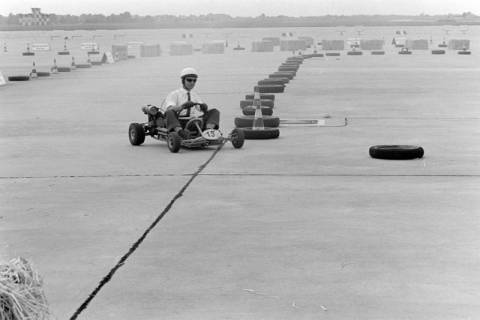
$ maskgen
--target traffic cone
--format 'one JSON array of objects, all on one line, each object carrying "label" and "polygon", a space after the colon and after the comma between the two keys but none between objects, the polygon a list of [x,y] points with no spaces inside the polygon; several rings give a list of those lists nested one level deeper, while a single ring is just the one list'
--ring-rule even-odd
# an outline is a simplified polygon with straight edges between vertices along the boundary
[{"label": "traffic cone", "polygon": [[30,78],[37,78],[38,76],[36,69],[36,66],[34,61],[33,64],[32,71],[30,73]]},{"label": "traffic cone", "polygon": [[54,57],[54,64],[52,68],[51,69],[51,73],[56,74],[58,73],[58,68],[56,63],[56,59]]},{"label": "traffic cone", "polygon": [[76,69],[76,66],[74,57],[72,55],[71,69]]},{"label": "traffic cone", "polygon": [[255,111],[253,123],[252,128],[254,130],[264,130],[264,124],[262,112],[261,107],[260,93],[258,89],[259,88],[255,88],[253,103],[254,107],[256,108]]}]

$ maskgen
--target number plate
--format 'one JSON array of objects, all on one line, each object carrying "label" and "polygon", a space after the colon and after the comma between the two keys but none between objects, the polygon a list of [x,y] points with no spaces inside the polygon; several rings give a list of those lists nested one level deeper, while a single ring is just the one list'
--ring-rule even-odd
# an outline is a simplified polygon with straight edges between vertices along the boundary
[{"label": "number plate", "polygon": [[220,131],[212,129],[206,129],[202,134],[203,137],[208,140],[217,140],[222,136],[220,132]]}]

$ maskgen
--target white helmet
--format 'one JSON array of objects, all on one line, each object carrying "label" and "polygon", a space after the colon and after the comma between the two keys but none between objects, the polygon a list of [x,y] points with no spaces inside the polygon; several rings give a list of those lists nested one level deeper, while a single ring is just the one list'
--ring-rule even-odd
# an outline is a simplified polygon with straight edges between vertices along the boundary
[{"label": "white helmet", "polygon": [[182,78],[188,75],[189,75],[193,76],[198,77],[198,73],[197,72],[194,68],[189,67],[182,69],[182,70],[180,74],[181,79]]}]

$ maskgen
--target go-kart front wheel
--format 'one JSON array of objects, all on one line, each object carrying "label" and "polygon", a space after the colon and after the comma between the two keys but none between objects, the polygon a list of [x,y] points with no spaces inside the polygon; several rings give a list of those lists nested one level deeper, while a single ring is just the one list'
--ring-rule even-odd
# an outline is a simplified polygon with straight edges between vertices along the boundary
[{"label": "go-kart front wheel", "polygon": [[142,125],[137,123],[131,123],[129,127],[129,140],[132,145],[137,146],[142,144],[145,140],[145,131]]},{"label": "go-kart front wheel", "polygon": [[177,132],[170,132],[168,135],[167,140],[167,144],[169,149],[172,153],[176,153],[179,151],[181,144],[181,139]]},{"label": "go-kart front wheel", "polygon": [[231,135],[231,142],[234,148],[240,148],[244,145],[245,137],[244,132],[241,130],[237,129],[233,129],[230,135]]}]

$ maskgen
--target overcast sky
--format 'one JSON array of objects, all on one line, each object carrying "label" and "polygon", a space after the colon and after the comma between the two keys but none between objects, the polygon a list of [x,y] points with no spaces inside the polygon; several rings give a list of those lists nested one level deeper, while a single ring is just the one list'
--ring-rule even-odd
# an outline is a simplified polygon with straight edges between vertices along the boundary
[{"label": "overcast sky", "polygon": [[31,7],[40,7],[44,13],[66,14],[99,13],[105,14],[120,13],[127,11],[132,14],[145,15],[160,15],[164,14],[181,15],[195,15],[211,13],[224,13],[233,16],[257,16],[263,13],[269,16],[283,15],[294,16],[313,16],[330,14],[334,15],[373,14],[402,14],[417,15],[421,13],[430,14],[440,14],[470,12],[480,15],[480,0],[261,0],[139,0],[135,1],[129,0],[0,0],[0,15],[6,15],[13,13],[29,13]]}]

